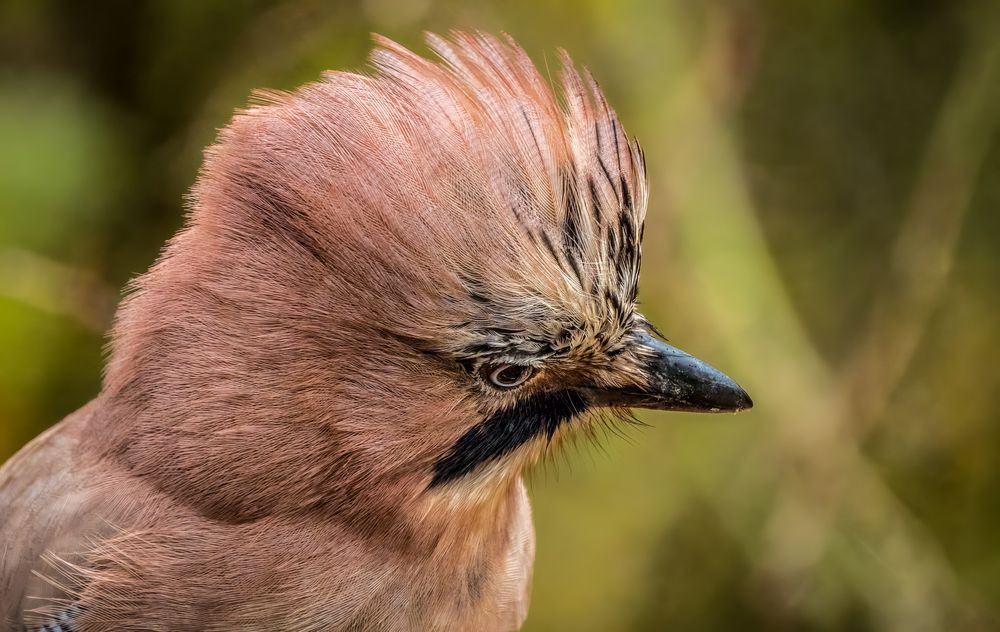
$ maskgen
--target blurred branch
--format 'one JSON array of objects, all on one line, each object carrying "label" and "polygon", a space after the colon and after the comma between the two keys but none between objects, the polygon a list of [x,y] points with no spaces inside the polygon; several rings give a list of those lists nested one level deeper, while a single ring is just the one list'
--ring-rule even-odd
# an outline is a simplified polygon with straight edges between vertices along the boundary
[{"label": "blurred branch", "polygon": [[893,264],[889,281],[878,294],[871,311],[867,328],[841,374],[860,423],[873,423],[881,414],[912,358],[935,309],[940,302],[953,262],[955,249],[977,180],[1000,121],[1000,43],[995,34],[1000,21],[995,5],[989,19],[979,19],[971,26],[967,52],[961,62],[929,142],[909,212],[893,249]]},{"label": "blurred branch", "polygon": [[939,630],[954,622],[955,612],[975,612],[975,599],[961,594],[949,563],[933,537],[889,489],[858,448],[864,430],[874,423],[909,363],[946,282],[958,234],[1000,110],[1000,42],[993,35],[994,19],[979,22],[968,40],[970,44],[931,137],[912,204],[895,249],[894,283],[878,297],[868,328],[844,372],[838,376],[813,347],[788,296],[749,198],[734,133],[727,120],[729,91],[720,88],[715,60],[726,59],[732,43],[725,27],[734,21],[720,10],[722,28],[710,30],[701,58],[709,67],[696,68],[679,98],[676,128],[665,131],[679,156],[663,175],[674,198],[683,251],[681,264],[694,284],[690,295],[701,295],[707,309],[693,311],[711,317],[736,351],[758,405],[776,420],[774,464],[769,462],[779,494],[766,528],[763,555],[760,541],[726,504],[744,496],[763,497],[766,493],[727,470],[731,496],[717,499],[719,512],[729,517],[775,592],[778,605],[797,609],[824,608],[817,600],[816,569],[836,535],[862,538],[864,547],[855,554],[872,559],[858,570],[841,569],[855,596],[866,601],[881,630]]},{"label": "blurred branch", "polygon": [[[995,20],[985,20],[972,27],[968,46],[929,141],[912,203],[895,244],[891,282],[878,293],[867,328],[833,388],[839,400],[838,417],[830,419],[844,448],[859,445],[884,411],[891,396],[910,363],[932,315],[943,296],[959,236],[976,183],[1000,117],[1000,48],[992,30]],[[872,550],[879,553],[898,585],[895,597],[901,611],[886,619],[897,626],[920,625],[929,629],[927,614],[937,611],[933,620],[945,623],[949,604],[961,601],[946,559],[918,520],[899,502],[873,469],[862,462],[856,447],[839,457],[834,450],[813,453],[825,466],[816,466],[818,472],[835,476],[861,468],[864,476],[851,476],[851,484],[838,485],[819,505],[804,498],[786,500],[811,512],[813,559],[817,559],[831,535],[837,513],[845,513],[864,524]],[[779,521],[772,526],[779,538],[788,537],[793,529],[802,537],[802,523],[783,527]],[[811,483],[799,492],[815,492]],[[862,573],[857,579],[862,582],[871,579]],[[869,590],[865,594],[876,596],[880,591]]]}]

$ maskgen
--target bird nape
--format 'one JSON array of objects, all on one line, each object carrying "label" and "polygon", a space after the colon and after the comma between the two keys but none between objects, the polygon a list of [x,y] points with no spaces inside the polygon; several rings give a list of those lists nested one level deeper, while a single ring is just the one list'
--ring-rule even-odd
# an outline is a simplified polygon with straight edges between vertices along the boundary
[{"label": "bird nape", "polygon": [[0,616],[10,627],[61,630],[513,630],[525,618],[535,540],[521,472],[560,440],[631,407],[693,411],[736,411],[752,406],[747,393],[719,371],[662,341],[635,306],[647,192],[644,158],[588,73],[579,74],[564,53],[559,97],[513,39],[454,32],[448,39],[428,35],[435,62],[378,36],[370,74],[333,72],[293,93],[257,93],[250,108],[238,112],[207,153],[186,222],[149,271],[136,280],[118,312],[102,391],[94,400],[24,448],[0,470]]}]

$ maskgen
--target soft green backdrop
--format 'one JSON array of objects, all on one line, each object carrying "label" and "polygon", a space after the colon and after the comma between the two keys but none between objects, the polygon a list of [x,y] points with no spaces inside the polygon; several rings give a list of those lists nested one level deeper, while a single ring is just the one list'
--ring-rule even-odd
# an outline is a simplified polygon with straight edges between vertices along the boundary
[{"label": "soft green backdrop", "polygon": [[752,392],[757,408],[738,417],[642,414],[649,426],[571,453],[532,475],[539,549],[529,630],[993,630],[1000,629],[1000,139],[1000,2],[910,0],[708,1],[605,0],[474,3],[457,0],[77,2],[0,0],[0,460],[93,395],[99,388],[103,336],[124,282],[147,267],[181,220],[183,194],[194,180],[202,149],[255,87],[291,88],[330,68],[363,68],[372,30],[418,47],[423,29],[475,28],[513,33],[544,66],[560,45],[593,70],[630,131],[642,140],[650,167],[651,193],[641,297],[645,310],[675,343],[724,368]]}]

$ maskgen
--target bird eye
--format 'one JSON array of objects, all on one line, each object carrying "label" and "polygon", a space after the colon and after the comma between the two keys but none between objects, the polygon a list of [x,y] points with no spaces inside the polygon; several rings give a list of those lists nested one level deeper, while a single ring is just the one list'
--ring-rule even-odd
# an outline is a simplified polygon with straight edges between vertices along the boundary
[{"label": "bird eye", "polygon": [[533,376],[536,372],[534,368],[529,366],[510,364],[485,364],[482,369],[482,373],[491,384],[497,388],[507,390],[520,386]]}]

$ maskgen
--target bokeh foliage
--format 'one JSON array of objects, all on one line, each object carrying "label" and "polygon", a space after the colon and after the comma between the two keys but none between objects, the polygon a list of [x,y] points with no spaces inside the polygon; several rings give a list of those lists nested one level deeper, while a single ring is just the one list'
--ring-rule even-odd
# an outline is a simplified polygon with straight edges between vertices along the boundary
[{"label": "bokeh foliage", "polygon": [[1000,4],[992,0],[817,0],[811,1],[543,0],[486,4],[449,0],[364,0],[360,3],[168,0],[101,2],[2,0],[0,18],[0,459],[94,395],[99,388],[102,345],[122,285],[149,265],[181,220],[184,194],[196,175],[202,149],[255,87],[291,88],[330,68],[363,68],[371,30],[419,47],[421,30],[477,29],[512,32],[545,68],[559,45],[590,67],[647,153],[652,188],[641,295],[644,311],[679,345],[719,365],[747,387],[758,405],[739,418],[645,414],[649,426],[578,449],[532,475],[539,548],[529,630],[1000,630],[1000,426],[998,418],[1000,327]]}]

